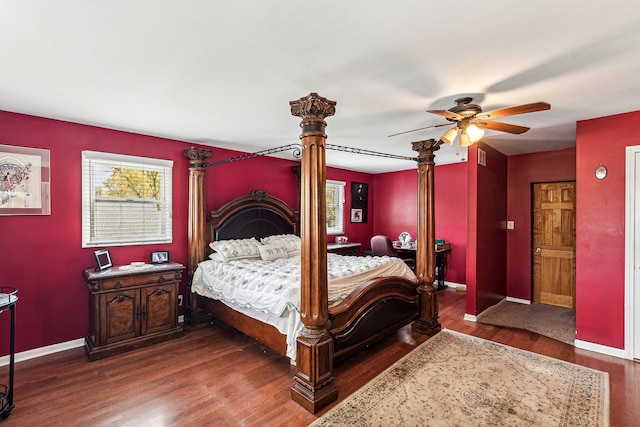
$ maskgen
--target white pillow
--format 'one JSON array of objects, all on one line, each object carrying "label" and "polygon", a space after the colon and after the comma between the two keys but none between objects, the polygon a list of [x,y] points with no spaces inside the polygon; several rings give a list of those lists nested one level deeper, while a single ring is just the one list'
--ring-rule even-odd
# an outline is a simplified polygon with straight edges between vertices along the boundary
[{"label": "white pillow", "polygon": [[298,251],[298,254],[301,248],[301,240],[299,236],[292,234],[281,234],[279,235],[274,235],[266,237],[261,239],[262,244],[267,245],[275,244],[276,245],[281,245],[286,247],[289,253]]},{"label": "white pillow", "polygon": [[267,261],[273,261],[284,258],[288,258],[288,252],[286,246],[273,244],[271,245],[262,245],[259,249],[262,260]]},{"label": "white pillow", "polygon": [[249,239],[235,239],[215,241],[210,244],[211,249],[223,255],[227,260],[251,258],[260,258],[259,246],[261,245],[254,237]]},{"label": "white pillow", "polygon": [[218,262],[226,262],[228,261],[221,253],[215,252],[211,254],[210,253],[209,258],[212,260]]}]

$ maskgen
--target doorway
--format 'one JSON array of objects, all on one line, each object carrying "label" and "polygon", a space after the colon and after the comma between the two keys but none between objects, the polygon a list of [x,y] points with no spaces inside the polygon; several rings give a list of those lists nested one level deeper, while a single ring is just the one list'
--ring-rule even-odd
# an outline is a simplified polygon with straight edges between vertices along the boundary
[{"label": "doorway", "polygon": [[625,341],[625,359],[640,359],[640,248],[637,247],[640,243],[640,146],[632,146],[626,148],[626,189],[625,208],[626,212],[625,225]]},{"label": "doorway", "polygon": [[576,186],[575,181],[565,182],[539,183],[533,184],[532,264],[533,282],[533,302],[570,308],[575,309],[575,264],[576,241],[575,224],[576,212],[575,208]]}]

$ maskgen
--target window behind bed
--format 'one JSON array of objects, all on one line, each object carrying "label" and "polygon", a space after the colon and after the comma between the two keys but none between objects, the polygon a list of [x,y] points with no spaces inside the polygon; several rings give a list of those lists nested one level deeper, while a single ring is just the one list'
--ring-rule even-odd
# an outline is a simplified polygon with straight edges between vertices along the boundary
[{"label": "window behind bed", "polygon": [[346,183],[341,181],[326,180],[326,210],[327,234],[340,234],[344,232],[344,190]]},{"label": "window behind bed", "polygon": [[170,243],[172,239],[172,161],[89,151],[82,151],[82,247],[160,243]]}]

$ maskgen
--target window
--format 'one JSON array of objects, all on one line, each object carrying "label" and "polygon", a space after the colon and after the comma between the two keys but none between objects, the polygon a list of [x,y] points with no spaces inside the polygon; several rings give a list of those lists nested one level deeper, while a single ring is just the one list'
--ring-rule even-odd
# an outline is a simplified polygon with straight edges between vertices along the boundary
[{"label": "window", "polygon": [[172,161],[89,151],[82,151],[82,247],[89,247],[115,245],[127,245],[161,243],[170,243],[172,239]]},{"label": "window", "polygon": [[344,194],[345,182],[326,180],[326,210],[327,234],[340,234],[344,232]]}]

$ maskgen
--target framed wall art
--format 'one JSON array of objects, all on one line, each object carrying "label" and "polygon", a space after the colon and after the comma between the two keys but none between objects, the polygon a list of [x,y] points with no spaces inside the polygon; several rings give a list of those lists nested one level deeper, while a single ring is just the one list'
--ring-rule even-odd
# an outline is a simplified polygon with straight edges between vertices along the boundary
[{"label": "framed wall art", "polygon": [[368,219],[368,184],[365,183],[351,182],[351,223],[367,223]]},{"label": "framed wall art", "polygon": [[0,145],[0,215],[50,215],[50,150],[4,145]]}]

